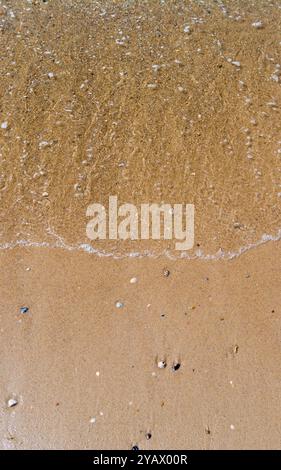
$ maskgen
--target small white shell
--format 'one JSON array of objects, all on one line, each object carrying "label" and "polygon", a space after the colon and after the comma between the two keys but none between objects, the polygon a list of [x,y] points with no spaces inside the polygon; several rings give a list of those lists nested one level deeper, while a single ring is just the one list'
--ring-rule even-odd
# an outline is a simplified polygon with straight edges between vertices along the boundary
[{"label": "small white shell", "polygon": [[18,402],[16,399],[12,398],[10,398],[7,403],[7,406],[10,408],[15,406],[19,403]]},{"label": "small white shell", "polygon": [[158,368],[162,369],[166,368],[166,361],[162,360],[160,362],[159,360],[157,364]]}]

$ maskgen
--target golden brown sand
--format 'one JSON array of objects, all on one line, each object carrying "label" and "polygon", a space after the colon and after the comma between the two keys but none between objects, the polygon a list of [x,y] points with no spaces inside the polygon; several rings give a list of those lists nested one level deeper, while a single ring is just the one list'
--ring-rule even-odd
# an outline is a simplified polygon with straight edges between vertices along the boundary
[{"label": "golden brown sand", "polygon": [[[99,259],[84,253],[66,253],[61,250],[27,249],[19,248],[1,253],[0,299],[1,329],[0,424],[1,448],[102,449],[128,449],[137,444],[140,449],[191,449],[280,448],[281,416],[280,360],[281,322],[280,299],[280,265],[281,247],[279,243],[265,245],[232,261],[177,261],[166,264],[164,260],[123,260]],[[9,409],[5,403],[13,396],[19,404]],[[27,314],[18,314],[22,305],[30,307]],[[159,361],[166,361],[167,367],[162,369],[157,366]],[[125,302],[122,309],[115,308],[116,301]],[[171,271],[168,277],[162,276],[165,267]],[[181,363],[177,371],[172,370],[173,363]],[[136,284],[129,284],[132,277],[138,278]],[[151,440],[146,440],[146,433],[151,433]]]},{"label": "golden brown sand", "polygon": [[[196,239],[204,253],[213,254],[220,250],[231,251],[260,240],[264,233],[274,235],[280,228],[280,160],[281,156],[280,93],[281,10],[278,1],[165,1],[130,1],[54,0],[46,2],[20,0],[16,2],[4,0],[0,19],[1,35],[0,49],[1,63],[1,124],[8,126],[0,129],[2,215],[1,243],[22,240],[55,243],[58,236],[73,244],[89,242],[85,235],[86,207],[93,202],[107,203],[109,195],[117,195],[121,203],[194,203],[196,210]],[[144,241],[107,247],[109,252],[142,251],[148,248]],[[168,247],[158,242],[149,246],[156,254]]]},{"label": "golden brown sand", "polygon": [[[190,1],[164,1],[0,0],[0,8],[0,326],[0,449],[129,449],[136,445],[141,449],[233,449],[280,448],[281,424],[280,355],[281,351],[280,268],[281,251],[280,232],[281,170],[280,93],[281,9],[278,1]],[[100,257],[78,249],[81,243],[90,243],[85,234],[87,204],[107,201],[109,195],[117,195],[121,203],[194,203],[196,213],[195,248],[197,259],[171,260],[165,256],[119,259]],[[92,247],[109,253],[127,255],[133,252],[158,254],[171,247],[163,242],[93,243]],[[224,259],[204,260],[204,256],[238,252],[249,244],[253,248],[231,260]],[[35,247],[46,241],[48,247]],[[68,249],[54,248],[58,243]],[[271,238],[277,240],[258,245]]]}]

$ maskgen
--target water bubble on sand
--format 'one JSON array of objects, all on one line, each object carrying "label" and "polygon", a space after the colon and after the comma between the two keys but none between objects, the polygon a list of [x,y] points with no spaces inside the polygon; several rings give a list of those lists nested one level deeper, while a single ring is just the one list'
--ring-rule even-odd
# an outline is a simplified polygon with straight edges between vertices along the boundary
[{"label": "water bubble on sand", "polygon": [[115,305],[117,309],[118,308],[119,309],[124,307],[124,303],[120,301],[116,301]]},{"label": "water bubble on sand", "polygon": [[152,68],[154,72],[158,72],[158,70],[159,70],[161,66],[157,64],[153,64],[152,67]]},{"label": "water bubble on sand", "polygon": [[8,123],[9,122],[5,121],[1,123],[1,129],[7,129],[8,127]]},{"label": "water bubble on sand", "polygon": [[269,102],[268,101],[267,106],[273,108],[279,107],[278,106],[275,100]]},{"label": "water bubble on sand", "polygon": [[180,362],[177,361],[173,363],[172,370],[175,371],[179,370],[179,369],[181,366]]},{"label": "water bubble on sand", "polygon": [[48,74],[48,78],[50,79],[54,78],[54,73],[53,72],[49,72]]},{"label": "water bubble on sand", "polygon": [[117,45],[121,46],[125,46],[125,42],[124,41],[120,39],[116,39],[115,41]]},{"label": "water bubble on sand", "polygon": [[47,141],[41,141],[39,144],[39,148],[42,149],[49,146],[51,144]]},{"label": "water bubble on sand", "polygon": [[155,83],[149,83],[148,85],[147,83],[147,88],[152,89],[157,89],[158,85]]},{"label": "water bubble on sand", "polygon": [[271,78],[271,80],[277,83],[279,83],[280,78],[278,74],[277,76],[277,73],[273,73],[270,78]]},{"label": "water bubble on sand", "polygon": [[192,33],[191,32],[191,29],[189,25],[185,25],[183,31],[188,34]]},{"label": "water bubble on sand", "polygon": [[93,424],[96,422],[96,418],[94,417],[93,416],[90,420],[90,423]]},{"label": "water bubble on sand", "polygon": [[133,284],[137,283],[137,278],[136,277],[132,277],[130,280],[130,283]]},{"label": "water bubble on sand", "polygon": [[258,21],[254,21],[252,24],[253,27],[257,29],[262,29],[264,27],[262,21],[260,20],[256,20]]}]

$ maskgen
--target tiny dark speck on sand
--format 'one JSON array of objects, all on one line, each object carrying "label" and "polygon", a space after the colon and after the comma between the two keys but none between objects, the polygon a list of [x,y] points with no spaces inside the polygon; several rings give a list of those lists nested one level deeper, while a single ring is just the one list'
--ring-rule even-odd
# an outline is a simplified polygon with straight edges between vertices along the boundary
[{"label": "tiny dark speck on sand", "polygon": [[29,308],[27,307],[21,307],[20,310],[21,315],[22,314],[26,314],[29,310]]},{"label": "tiny dark speck on sand", "polygon": [[135,444],[132,448],[132,450],[137,451],[139,450],[139,447],[136,445]]}]

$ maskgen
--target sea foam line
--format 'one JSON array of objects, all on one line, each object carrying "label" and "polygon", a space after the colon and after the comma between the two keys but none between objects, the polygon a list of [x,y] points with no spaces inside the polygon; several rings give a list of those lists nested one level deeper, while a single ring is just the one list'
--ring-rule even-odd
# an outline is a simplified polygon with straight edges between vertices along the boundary
[{"label": "sea foam line", "polygon": [[214,254],[205,254],[202,250],[198,250],[192,255],[185,252],[178,256],[173,255],[169,250],[163,250],[163,252],[158,254],[149,251],[139,252],[131,252],[122,254],[109,252],[95,248],[89,244],[84,243],[76,244],[78,245],[67,244],[62,237],[56,234],[53,230],[49,229],[48,234],[52,236],[57,240],[53,243],[47,242],[34,242],[27,240],[19,240],[12,242],[8,242],[0,244],[0,250],[9,250],[18,247],[57,248],[63,249],[69,251],[81,251],[101,257],[112,257],[113,259],[134,258],[143,258],[147,257],[152,258],[160,258],[161,256],[165,256],[172,260],[183,259],[187,259],[192,260],[196,259],[205,260],[221,260],[219,259],[230,260],[240,256],[248,251],[271,241],[275,242],[281,240],[281,229],[279,229],[276,235],[264,234],[256,243],[252,243],[242,247],[236,251],[224,251],[221,249]]}]

